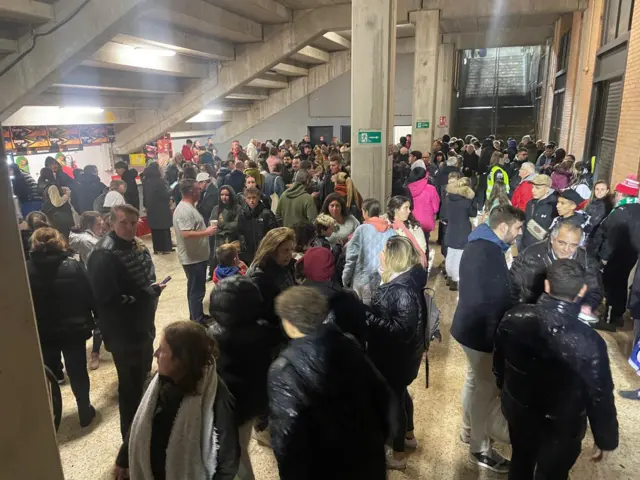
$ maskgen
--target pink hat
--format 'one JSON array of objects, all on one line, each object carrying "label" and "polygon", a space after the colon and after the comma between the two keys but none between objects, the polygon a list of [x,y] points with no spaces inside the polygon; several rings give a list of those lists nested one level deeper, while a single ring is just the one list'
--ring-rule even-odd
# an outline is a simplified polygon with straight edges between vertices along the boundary
[{"label": "pink hat", "polygon": [[620,183],[615,187],[615,191],[629,196],[638,196],[640,184],[639,183],[636,175],[629,175]]}]

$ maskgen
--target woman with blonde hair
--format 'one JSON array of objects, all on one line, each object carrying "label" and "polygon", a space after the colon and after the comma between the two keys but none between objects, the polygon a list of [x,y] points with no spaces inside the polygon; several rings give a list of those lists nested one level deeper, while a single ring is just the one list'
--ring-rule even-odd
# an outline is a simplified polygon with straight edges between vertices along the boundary
[{"label": "woman with blonde hair", "polygon": [[413,403],[407,388],[417,377],[423,355],[425,351],[425,330],[426,304],[423,292],[427,279],[427,273],[421,262],[421,256],[408,238],[393,235],[387,242],[385,248],[380,255],[380,263],[382,274],[382,283],[375,293],[371,306],[367,307],[368,335],[368,351],[370,358],[392,388],[402,408],[398,409],[398,430],[393,442],[393,452],[387,457],[387,466],[391,469],[405,469],[407,464],[405,450],[417,448],[418,443],[413,432]]},{"label": "woman with blonde hair", "polygon": [[216,370],[217,344],[202,326],[190,321],[177,321],[165,328],[157,350],[153,353],[157,360],[158,372],[151,381],[141,401],[127,437],[121,448],[116,461],[115,476],[117,480],[128,478],[133,480],[172,479],[208,480],[212,479],[229,480],[234,479],[238,471],[240,452],[232,397],[226,385],[219,377]]},{"label": "woman with blonde hair", "polygon": [[345,199],[347,210],[360,221],[362,220],[361,216],[361,212],[363,200],[362,197],[356,188],[351,178],[347,176],[347,173],[343,172],[339,172],[332,177],[335,186],[333,191]]}]

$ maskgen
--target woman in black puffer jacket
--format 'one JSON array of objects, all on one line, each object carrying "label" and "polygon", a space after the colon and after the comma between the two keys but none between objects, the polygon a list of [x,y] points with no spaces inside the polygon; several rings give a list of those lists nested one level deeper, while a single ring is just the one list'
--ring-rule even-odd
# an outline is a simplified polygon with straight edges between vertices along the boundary
[{"label": "woman in black puffer jacket", "polygon": [[210,312],[214,321],[209,328],[210,334],[216,339],[220,352],[220,356],[216,363],[219,375],[224,381],[235,399],[235,414],[239,432],[239,440],[241,449],[240,478],[253,478],[253,473],[248,453],[248,448],[254,419],[268,414],[267,375],[269,367],[286,341],[281,329],[270,324],[261,318],[262,297],[256,285],[249,279],[240,275],[223,279],[210,294]]},{"label": "woman in black puffer jacket", "polygon": [[31,239],[30,259],[27,263],[27,267],[44,364],[60,377],[60,351],[63,355],[72,390],[76,399],[81,427],[88,426],[95,416],[96,412],[89,399],[90,382],[87,371],[86,350],[86,340],[91,337],[94,322],[92,317],[93,297],[84,265],[70,257],[66,242],[60,232],[52,228],[44,227],[36,230]]},{"label": "woman in black puffer jacket", "polygon": [[427,274],[421,263],[420,256],[408,239],[399,236],[389,238],[381,258],[382,276],[382,284],[377,290],[367,313],[368,333],[368,353],[374,364],[386,379],[395,393],[400,404],[398,421],[399,429],[393,441],[393,456],[388,459],[388,468],[404,469],[406,465],[405,448],[415,449],[418,445],[413,433],[413,403],[406,387],[417,377],[422,357],[425,351],[426,305],[422,290],[426,286]]},{"label": "woman in black puffer jacket", "polygon": [[594,240],[599,227],[604,220],[609,214],[614,206],[609,187],[606,181],[600,180],[594,184],[594,186],[591,200],[585,210],[590,217],[590,221],[592,229],[586,242],[587,252],[591,255],[596,255],[598,246],[596,245]]}]

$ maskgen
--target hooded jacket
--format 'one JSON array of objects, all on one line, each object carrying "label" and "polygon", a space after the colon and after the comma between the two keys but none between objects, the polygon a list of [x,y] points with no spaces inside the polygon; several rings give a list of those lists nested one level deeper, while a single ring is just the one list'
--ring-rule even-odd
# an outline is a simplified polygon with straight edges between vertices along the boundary
[{"label": "hooded jacket", "polygon": [[165,230],[170,229],[173,225],[172,213],[170,206],[171,192],[165,180],[151,170],[144,175],[142,183],[143,191],[143,201],[147,214],[147,222],[150,229],[155,230]]},{"label": "hooded jacket", "polygon": [[513,206],[522,210],[525,211],[527,207],[528,202],[533,199],[533,195],[532,191],[533,183],[532,184],[533,179],[536,175],[535,172],[526,177],[518,184],[513,193],[511,201]]},{"label": "hooded jacket", "polygon": [[218,372],[235,398],[236,420],[239,426],[258,416],[268,413],[267,382],[267,374],[270,364],[275,358],[284,339],[279,327],[272,326],[261,317],[261,309],[262,297],[256,285],[248,278],[241,276],[234,276],[219,282],[210,297],[210,310],[213,320],[209,327],[209,332],[216,340],[221,354],[216,363]]},{"label": "hooded jacket", "polygon": [[407,187],[411,194],[413,201],[413,213],[415,217],[420,223],[423,229],[427,232],[431,232],[434,228],[434,219],[439,210],[440,204],[440,199],[435,187],[428,183],[428,176],[422,179],[408,184]]},{"label": "hooded jacket", "polygon": [[96,174],[89,173],[84,173],[76,177],[76,184],[74,194],[78,196],[77,202],[78,212],[80,214],[93,210],[93,203],[107,188]]},{"label": "hooded jacket", "polygon": [[592,255],[597,255],[595,243],[595,239],[599,228],[602,223],[607,217],[613,208],[613,204],[611,199],[608,197],[604,199],[595,199],[589,203],[585,210],[585,211],[590,217],[590,221],[592,228],[586,242],[587,251]]},{"label": "hooded jacket", "polygon": [[183,171],[184,164],[178,165],[173,159],[167,166],[164,177],[167,184],[170,186],[179,180],[180,173]]},{"label": "hooded jacket", "polygon": [[[271,441],[278,464],[279,478],[283,480],[352,480],[357,479],[384,480],[386,476],[384,444],[391,431],[389,418],[393,415],[393,397],[386,384],[357,343],[342,333],[335,325],[325,324],[307,336],[292,340],[289,346],[272,365],[269,371],[267,386],[269,396]],[[336,442],[336,439],[358,438],[357,442]],[[333,446],[329,455],[328,445]]]},{"label": "hooded jacket", "polygon": [[381,285],[376,291],[371,306],[367,310],[368,336],[368,354],[378,369],[387,380],[393,389],[410,385],[417,376],[421,361],[426,348],[425,337],[427,308],[423,292],[427,278],[426,270],[419,264],[389,282]]},{"label": "hooded jacket", "polygon": [[511,280],[504,253],[510,248],[485,224],[481,224],[471,234],[462,256],[460,266],[459,299],[452,323],[451,334],[460,344],[474,350],[489,353],[493,351],[494,334],[497,326],[504,314],[511,306]]},{"label": "hooded jacket", "polygon": [[508,140],[508,146],[507,150],[509,158],[510,161],[513,162],[518,152],[518,145],[516,141],[517,140]]},{"label": "hooded jacket", "polygon": [[[218,231],[214,238],[214,248],[212,254],[214,254],[218,247],[226,243],[232,242],[238,239],[237,228],[238,216],[240,212],[240,207],[237,202],[237,198],[234,189],[228,185],[223,185],[218,192],[218,204],[212,209],[210,220],[218,220]],[[221,199],[221,193],[223,189],[227,189],[230,193],[229,204],[224,204]]]},{"label": "hooded jacket", "polygon": [[124,196],[126,203],[131,205],[135,207],[136,209],[140,209],[140,199],[138,187],[137,180],[136,180],[139,174],[136,169],[130,168],[124,172],[121,178],[127,185],[127,187]]},{"label": "hooded jacket", "polygon": [[280,327],[280,318],[276,315],[274,305],[276,297],[285,290],[290,287],[296,285],[294,267],[295,263],[293,260],[288,266],[282,266],[276,263],[273,258],[268,258],[263,266],[254,263],[249,268],[246,275],[249,278],[257,285],[263,298],[261,318],[266,319],[271,325]]},{"label": "hooded jacket", "polygon": [[470,173],[477,174],[479,167],[479,162],[480,158],[475,152],[469,153],[465,151],[463,154],[463,169],[465,173]]},{"label": "hooded jacket", "polygon": [[493,145],[493,141],[489,138],[484,140],[482,144],[480,156],[478,168],[478,173],[481,174],[487,173],[489,171],[490,161],[492,155],[495,150]]},{"label": "hooded jacket", "polygon": [[[549,239],[537,243],[527,248],[516,257],[510,270],[512,291],[512,300],[514,305],[522,303],[535,304],[544,292],[544,284],[547,270],[556,259]],[[579,247],[573,258],[585,267],[585,284],[589,287],[582,304],[590,306],[593,310],[600,305],[603,295],[602,277],[600,272],[599,265],[595,258],[591,257],[583,247]]]},{"label": "hooded jacket", "polygon": [[234,190],[234,192],[239,193],[243,192],[245,184],[245,175],[242,171],[238,170],[233,170],[225,177],[224,182],[225,184],[231,186]]},{"label": "hooded jacket", "polygon": [[342,276],[342,283],[345,288],[350,288],[356,291],[360,297],[368,303],[372,298],[375,291],[380,283],[379,266],[380,268],[379,254],[384,248],[388,239],[396,234],[387,220],[380,217],[372,217],[356,229],[351,239],[346,246],[346,256],[345,265]]},{"label": "hooded jacket", "polygon": [[282,223],[284,227],[290,227],[295,223],[300,221],[313,222],[317,215],[317,211],[315,203],[312,196],[306,190],[306,186],[295,182],[291,187],[284,192],[281,197],[277,207],[276,214],[282,218]]},{"label": "hooded jacket", "polygon": [[521,305],[508,312],[497,329],[493,362],[497,382],[502,391],[502,409],[508,419],[522,416],[551,422],[561,425],[583,426],[588,418],[596,445],[607,452],[618,448],[618,423],[613,394],[613,384],[606,344],[596,331],[578,319],[579,305],[543,295],[536,305]]},{"label": "hooded jacket", "polygon": [[440,219],[447,224],[444,241],[445,246],[451,248],[461,250],[467,243],[469,235],[473,229],[469,218],[478,215],[473,200],[476,194],[470,187],[466,186],[460,187],[455,184],[451,184],[446,187],[447,194],[443,201],[443,206]]},{"label": "hooded jacket", "polygon": [[243,205],[238,216],[237,227],[237,233],[241,246],[239,258],[248,265],[252,262],[258,247],[261,241],[270,230],[279,227],[274,213],[259,201],[255,209],[251,209],[247,204]]},{"label": "hooded jacket", "polygon": [[540,227],[544,228],[548,232],[553,221],[558,214],[556,206],[557,204],[557,197],[554,191],[550,190],[547,196],[539,200],[533,199],[528,202],[525,212],[525,221],[523,227],[523,232],[522,245],[523,249],[539,241],[528,231],[527,226],[531,220],[535,220]]},{"label": "hooded jacket", "polygon": [[205,219],[209,219],[214,207],[218,204],[219,200],[219,193],[214,178],[212,180],[204,191],[201,192],[200,200],[196,207],[203,217]]},{"label": "hooded jacket", "polygon": [[83,265],[63,252],[31,252],[27,268],[40,341],[42,345],[61,345],[76,342],[83,342],[90,337],[93,326],[92,310],[94,306],[93,294],[87,278],[87,273]]}]

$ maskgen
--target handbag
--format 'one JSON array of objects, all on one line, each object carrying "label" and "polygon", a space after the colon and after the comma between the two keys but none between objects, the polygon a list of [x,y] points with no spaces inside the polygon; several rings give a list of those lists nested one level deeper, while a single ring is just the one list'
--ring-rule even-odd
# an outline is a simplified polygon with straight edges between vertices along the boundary
[{"label": "handbag", "polygon": [[535,220],[531,219],[527,224],[527,231],[538,241],[543,240],[548,235],[548,230],[539,225]]}]

